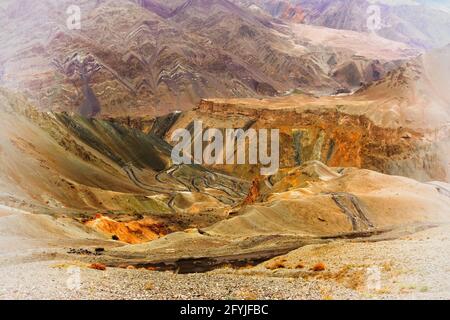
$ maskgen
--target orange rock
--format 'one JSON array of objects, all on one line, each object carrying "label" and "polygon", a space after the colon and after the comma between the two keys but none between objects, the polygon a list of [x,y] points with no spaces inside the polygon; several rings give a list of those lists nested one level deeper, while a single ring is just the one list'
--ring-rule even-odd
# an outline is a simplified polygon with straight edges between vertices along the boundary
[{"label": "orange rock", "polygon": [[316,264],[315,264],[311,270],[316,272],[320,272],[325,270],[326,268],[325,264],[321,262]]},{"label": "orange rock", "polygon": [[132,244],[137,244],[154,240],[169,233],[168,229],[165,225],[150,218],[126,222],[120,222],[104,216],[97,214],[95,219],[85,223],[87,226],[97,231],[108,235],[112,235],[113,240],[118,240]]},{"label": "orange rock", "polygon": [[97,270],[104,271],[106,270],[106,266],[104,264],[98,263],[94,263],[90,265],[89,268]]},{"label": "orange rock", "polygon": [[146,270],[151,271],[156,271],[159,269],[155,267],[147,267]]},{"label": "orange rock", "polygon": [[253,180],[252,185],[249,191],[249,193],[243,202],[244,205],[249,205],[255,203],[260,195],[259,184],[259,179],[258,177]]},{"label": "orange rock", "polygon": [[286,267],[285,264],[288,261],[284,258],[278,258],[265,264],[265,267],[270,270],[272,270],[281,269]]}]

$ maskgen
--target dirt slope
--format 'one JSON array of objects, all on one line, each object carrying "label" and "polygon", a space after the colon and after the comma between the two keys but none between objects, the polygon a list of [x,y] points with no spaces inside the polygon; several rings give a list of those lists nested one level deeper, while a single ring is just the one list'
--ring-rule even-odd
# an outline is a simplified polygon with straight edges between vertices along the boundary
[{"label": "dirt slope", "polygon": [[[343,170],[328,168],[317,161],[298,168],[281,172],[268,183],[261,181],[261,198],[252,205],[244,206],[227,219],[202,229],[175,233],[149,243],[123,247],[108,251],[105,261],[112,264],[124,258],[131,263],[142,265],[167,266],[178,267],[184,270],[203,270],[218,264],[234,263],[249,263],[285,253],[306,244],[327,243],[328,239],[365,237],[392,231],[394,236],[431,224],[448,223],[450,219],[450,198],[433,184],[423,184],[407,178],[389,176],[366,170],[350,169]],[[447,184],[441,188],[448,190],[450,186]]]},{"label": "dirt slope", "polygon": [[174,166],[170,157],[171,146],[158,137],[123,127],[114,122],[90,119],[58,113],[40,113],[24,99],[2,89],[0,93],[2,131],[0,135],[0,201],[5,205],[31,212],[76,218],[81,222],[92,220],[99,213],[125,223],[142,219],[146,216],[154,218],[153,223],[144,222],[141,229],[182,230],[192,225],[208,225],[223,218],[226,213],[244,197],[247,191],[248,182],[213,172],[202,167]]}]

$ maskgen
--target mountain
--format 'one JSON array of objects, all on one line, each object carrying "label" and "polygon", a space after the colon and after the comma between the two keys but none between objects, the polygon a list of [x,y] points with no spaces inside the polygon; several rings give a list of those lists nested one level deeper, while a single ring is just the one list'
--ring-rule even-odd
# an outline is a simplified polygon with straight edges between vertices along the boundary
[{"label": "mountain", "polygon": [[[299,25],[293,28],[270,17],[251,12],[226,0],[203,1],[197,0],[167,2],[150,0],[140,1],[117,0],[80,2],[82,17],[80,30],[68,30],[66,9],[73,3],[69,1],[44,0],[35,5],[26,0],[5,3],[0,13],[5,24],[0,33],[0,56],[1,74],[0,85],[12,90],[23,93],[40,109],[76,112],[86,116],[103,116],[161,115],[176,110],[185,110],[197,105],[201,98],[234,98],[274,96],[297,89],[321,95],[343,90],[353,90],[362,84],[381,78],[403,60],[417,55],[417,51],[405,45],[375,36],[341,31],[311,27],[304,32]],[[324,31],[328,36],[329,42],[321,43],[315,40]],[[355,39],[359,40],[360,45],[353,45]],[[366,48],[378,48],[374,52]]]},{"label": "mountain", "polygon": [[375,29],[376,34],[391,40],[402,42],[420,49],[428,49],[442,47],[450,43],[450,1],[380,1],[358,0],[293,0],[289,1],[277,0],[235,0],[235,2],[254,11],[259,11],[287,22],[302,23],[312,25],[329,27],[334,29],[351,30],[361,32],[371,32],[368,27],[373,21],[374,25],[378,24]]},{"label": "mountain", "polygon": [[[447,41],[447,11],[438,0],[428,4],[421,0],[370,1],[380,6],[383,20],[389,24],[377,32],[365,32],[367,1],[209,0],[42,0],[0,0],[0,214],[0,299],[34,298],[41,299],[213,299],[450,298],[449,264],[450,180],[450,45],[428,50]],[[258,165],[176,164],[172,134],[180,128],[200,136],[195,121],[201,121],[203,129],[278,129],[280,146],[278,163],[275,141],[261,151],[264,135],[258,135]],[[264,151],[271,153],[272,175],[264,176]],[[80,29],[75,28],[78,8],[81,14]],[[420,286],[403,286],[420,280]],[[247,146],[255,140],[243,140]]]},{"label": "mountain", "polygon": [[[248,182],[211,171],[199,166],[190,167],[173,165],[171,158],[171,146],[157,136],[121,126],[116,122],[84,118],[80,116],[70,116],[66,113],[39,112],[22,97],[1,89],[0,94],[0,108],[2,131],[0,135],[1,154],[0,185],[0,200],[2,205],[39,214],[49,214],[82,222],[93,220],[99,212],[109,219],[121,218],[121,222],[131,224],[126,227],[107,221],[95,227],[101,231],[124,228],[145,229],[152,232],[159,230],[164,234],[170,231],[183,230],[193,225],[208,225],[223,218],[231,207],[239,203],[247,193]],[[121,240],[126,241],[128,235]]]},{"label": "mountain", "polygon": [[[450,46],[423,55],[406,63],[387,74],[385,78],[362,88],[353,94],[318,97],[297,93],[282,97],[262,99],[211,99],[202,101],[196,109],[181,114],[164,135],[168,141],[173,131],[178,128],[189,128],[194,120],[202,120],[205,127],[234,128],[274,128],[280,130],[280,157],[282,167],[292,167],[313,160],[317,160],[334,167],[355,167],[369,169],[389,174],[402,175],[422,181],[437,180],[450,181],[450,159],[447,151],[450,145],[450,109],[450,98],[446,85],[450,80]],[[259,170],[253,166],[219,166],[222,171],[234,172],[240,176],[255,176]]]},{"label": "mountain", "polygon": [[256,13],[264,15],[265,14],[281,20],[287,22],[302,23],[305,17],[303,10],[300,4],[296,4],[290,1],[286,0],[234,0],[233,2]]}]

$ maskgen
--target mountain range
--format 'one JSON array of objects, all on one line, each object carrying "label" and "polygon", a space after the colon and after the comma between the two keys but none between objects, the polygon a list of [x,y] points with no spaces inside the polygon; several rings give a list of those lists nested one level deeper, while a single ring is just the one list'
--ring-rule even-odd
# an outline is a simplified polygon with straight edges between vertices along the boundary
[{"label": "mountain range", "polygon": [[[41,109],[76,112],[88,116],[162,115],[172,111],[192,108],[203,98],[234,98],[276,96],[298,90],[319,95],[353,91],[361,85],[380,79],[402,61],[416,56],[419,52],[410,46],[374,35],[311,26],[286,24],[267,16],[262,16],[225,0],[201,1],[197,0],[166,2],[150,0],[136,2],[125,0],[99,1],[81,1],[81,30],[68,30],[66,23],[67,17],[66,10],[72,2],[45,0],[36,5],[27,0],[19,0],[4,6],[2,21],[6,21],[1,36],[0,58],[3,85],[12,90],[23,92]],[[91,67],[89,74],[81,69]]]},{"label": "mountain range", "polygon": [[414,0],[408,1],[334,0],[235,0],[234,2],[241,4],[251,10],[263,13],[284,21],[327,27],[335,29],[350,30],[361,32],[374,32],[378,35],[395,41],[402,42],[420,49],[429,49],[442,47],[450,43],[450,14],[449,10],[450,2],[446,0],[442,1],[418,1]]}]

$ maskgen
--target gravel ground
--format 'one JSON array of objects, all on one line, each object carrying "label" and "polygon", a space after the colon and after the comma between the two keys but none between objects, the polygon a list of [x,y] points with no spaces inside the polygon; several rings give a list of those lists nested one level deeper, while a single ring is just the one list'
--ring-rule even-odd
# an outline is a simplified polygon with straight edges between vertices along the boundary
[{"label": "gravel ground", "polygon": [[[244,270],[239,273],[280,276],[296,276],[308,279],[320,279],[334,282],[356,291],[365,298],[372,299],[450,299],[450,226],[444,225],[394,240],[374,242],[348,242],[340,241],[324,245],[316,245],[306,246],[281,257],[278,257],[249,270]],[[323,264],[326,269],[322,272],[313,272],[309,270],[319,263]],[[269,271],[267,267],[273,265],[273,263],[283,264],[283,268]],[[300,264],[304,267],[299,270],[292,267]]]},{"label": "gravel ground", "polygon": [[170,272],[159,272],[144,270],[133,270],[110,268],[104,271],[99,271],[80,267],[80,287],[76,288],[77,280],[73,281],[74,273],[78,269],[72,269],[69,265],[78,266],[73,262],[34,262],[0,268],[1,282],[0,299],[170,299],[242,299],[246,300],[261,299],[326,299],[332,291],[335,298],[358,298],[358,294],[350,290],[327,281],[314,280],[310,281],[299,278],[273,278],[273,277],[210,273],[181,275]]}]

